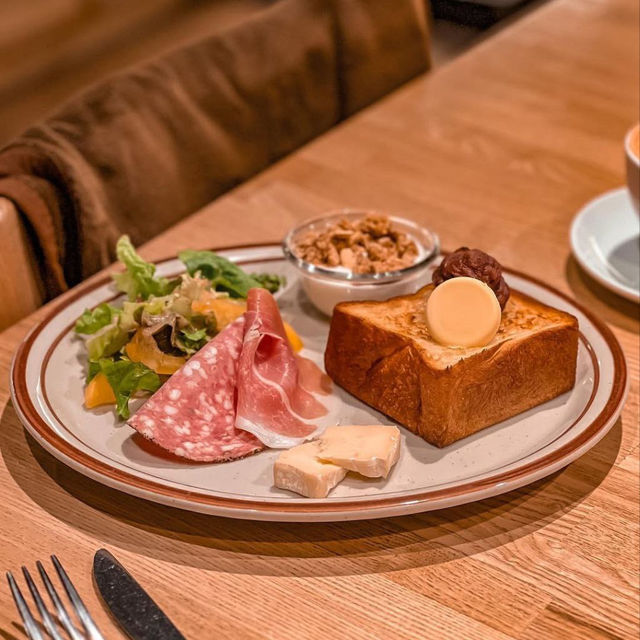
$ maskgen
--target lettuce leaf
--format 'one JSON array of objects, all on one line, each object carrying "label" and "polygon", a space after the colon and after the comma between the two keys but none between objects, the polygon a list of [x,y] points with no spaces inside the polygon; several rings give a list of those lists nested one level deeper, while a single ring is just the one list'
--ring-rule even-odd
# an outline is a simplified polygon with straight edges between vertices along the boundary
[{"label": "lettuce leaf", "polygon": [[90,360],[88,364],[88,369],[86,378],[85,383],[87,384],[101,371],[99,362],[93,361]]},{"label": "lettuce leaf", "polygon": [[113,274],[113,278],[119,290],[127,294],[128,298],[133,301],[141,299],[145,300],[152,296],[164,296],[171,292],[176,283],[164,277],[155,277],[156,268],[154,264],[144,261],[136,252],[128,236],[123,234],[118,241],[116,249],[118,259],[125,265],[126,269],[124,273]]},{"label": "lettuce leaf", "polygon": [[76,322],[74,329],[76,333],[83,334],[93,334],[105,326],[111,324],[115,316],[121,311],[107,303],[102,303],[92,310],[86,309]]},{"label": "lettuce leaf", "polygon": [[170,300],[167,305],[168,309],[182,316],[188,320],[192,314],[191,306],[193,301],[198,300],[202,295],[204,291],[210,288],[210,281],[204,278],[195,278],[183,273],[180,279],[180,283],[174,290]]},{"label": "lettuce leaf", "polygon": [[260,286],[273,293],[277,292],[280,288],[285,286],[287,281],[285,276],[283,275],[264,273],[254,273],[250,274],[252,278],[260,283]]},{"label": "lettuce leaf", "polygon": [[106,358],[102,358],[97,363],[97,367],[93,364],[95,372],[102,371],[113,390],[116,398],[116,409],[118,416],[127,420],[130,416],[128,403],[132,395],[138,391],[155,392],[161,385],[160,377],[153,371],[141,363],[124,359],[116,361]]},{"label": "lettuce leaf", "polygon": [[200,349],[208,342],[209,337],[205,328],[194,330],[185,329],[180,331],[180,335],[178,340],[180,345],[188,355],[190,355],[196,352]]},{"label": "lettuce leaf", "polygon": [[102,329],[85,342],[90,360],[96,361],[100,359],[117,353],[129,340],[129,333],[121,328],[118,323],[116,323]]},{"label": "lettuce leaf", "polygon": [[204,277],[210,280],[213,288],[227,291],[231,297],[246,298],[250,289],[262,286],[260,282],[245,272],[238,266],[232,262],[210,251],[184,250],[178,254],[179,259],[185,264],[188,272],[191,276],[199,272]]},{"label": "lettuce leaf", "polygon": [[146,302],[138,302],[124,301],[122,311],[119,321],[120,327],[127,331],[133,331],[139,327],[141,322],[143,313],[154,315],[159,315],[165,312],[169,298],[167,297],[155,298]]}]

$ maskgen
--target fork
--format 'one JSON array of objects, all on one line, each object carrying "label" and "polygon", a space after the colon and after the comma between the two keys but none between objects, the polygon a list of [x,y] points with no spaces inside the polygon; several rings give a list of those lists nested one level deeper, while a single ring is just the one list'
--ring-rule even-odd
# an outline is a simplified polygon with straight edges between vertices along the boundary
[{"label": "fork", "polygon": [[73,624],[62,601],[59,596],[44,567],[39,560],[36,564],[41,578],[56,611],[55,618],[50,614],[27,568],[22,565],[22,570],[25,580],[42,619],[41,624],[36,621],[29,608],[11,572],[7,572],[7,578],[15,604],[23,621],[26,633],[30,640],[44,640],[41,626],[52,640],[65,640],[65,636],[59,629],[64,628],[71,640],[105,640],[100,632],[67,574],[56,556],[52,554],[51,559],[54,566],[71,604],[72,609],[84,628],[84,633],[80,632]]}]

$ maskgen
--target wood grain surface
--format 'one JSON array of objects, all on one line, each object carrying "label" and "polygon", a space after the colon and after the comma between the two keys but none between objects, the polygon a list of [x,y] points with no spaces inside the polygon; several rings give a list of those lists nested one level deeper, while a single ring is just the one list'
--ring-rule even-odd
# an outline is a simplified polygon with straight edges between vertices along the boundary
[{"label": "wood grain surface", "polygon": [[[509,266],[530,273],[572,295],[607,321],[625,349],[632,384],[623,415],[608,435],[586,455],[554,476],[504,496],[448,510],[387,520],[331,524],[273,524],[225,520],[161,507],[105,488],[60,465],[24,434],[8,397],[8,374],[12,353],[39,313],[0,333],[0,540],[0,568],[16,570],[55,553],[62,559],[110,639],[121,637],[99,603],[90,578],[91,556],[98,547],[107,547],[128,567],[189,638],[338,638],[520,639],[610,639],[638,637],[639,444],[638,427],[638,307],[607,292],[582,273],[570,255],[567,234],[572,216],[588,199],[623,183],[623,134],[638,117],[638,4],[636,0],[553,0],[522,21],[429,76],[416,81],[317,140],[145,246],[144,255],[158,259],[184,247],[216,246],[279,239],[295,221],[339,206],[374,207],[412,217],[436,230],[449,250],[466,243],[485,249]],[[0,587],[0,638],[24,637],[6,586]]]}]

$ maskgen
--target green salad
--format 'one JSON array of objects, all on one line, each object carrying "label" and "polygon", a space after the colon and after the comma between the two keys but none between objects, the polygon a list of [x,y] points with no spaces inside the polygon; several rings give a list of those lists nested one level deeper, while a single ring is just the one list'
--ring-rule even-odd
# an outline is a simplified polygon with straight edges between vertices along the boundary
[{"label": "green salad", "polygon": [[115,306],[105,302],[92,309],[86,309],[75,324],[75,332],[84,339],[88,360],[84,405],[90,408],[114,403],[118,417],[129,418],[129,400],[135,394],[154,392],[173,373],[220,331],[246,310],[245,298],[252,287],[263,287],[274,293],[286,283],[284,277],[274,274],[249,274],[232,262],[210,251],[184,250],[177,255],[187,271],[174,279],[156,275],[156,266],[144,260],[137,254],[129,238],[126,234],[117,242],[117,257],[125,265],[125,271],[113,275],[115,286],[128,297],[121,305]]}]

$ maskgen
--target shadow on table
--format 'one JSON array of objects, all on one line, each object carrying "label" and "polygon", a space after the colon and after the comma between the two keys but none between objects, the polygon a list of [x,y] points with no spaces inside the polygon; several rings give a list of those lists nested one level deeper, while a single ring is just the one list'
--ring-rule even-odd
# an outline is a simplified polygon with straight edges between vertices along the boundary
[{"label": "shadow on table", "polygon": [[0,628],[0,640],[24,640],[27,636],[26,631],[23,625],[13,622],[11,632]]},{"label": "shadow on table", "polygon": [[616,294],[600,284],[585,272],[571,254],[567,259],[565,267],[565,274],[573,295],[577,301],[590,310],[603,320],[627,331],[637,332],[640,318],[640,309],[639,305]]},{"label": "shadow on table", "polygon": [[0,420],[0,448],[8,469],[19,486],[31,499],[56,518],[94,538],[116,554],[121,549],[162,561],[219,572],[280,576],[334,576],[394,571],[439,564],[491,549],[540,530],[573,509],[603,481],[615,461],[621,442],[622,429],[620,420],[599,444],[567,468],[541,481],[501,496],[457,507],[416,515],[347,523],[275,523],[234,520],[198,514],[151,503],[103,486],[64,466],[47,453],[20,427],[13,407],[8,404]]}]

